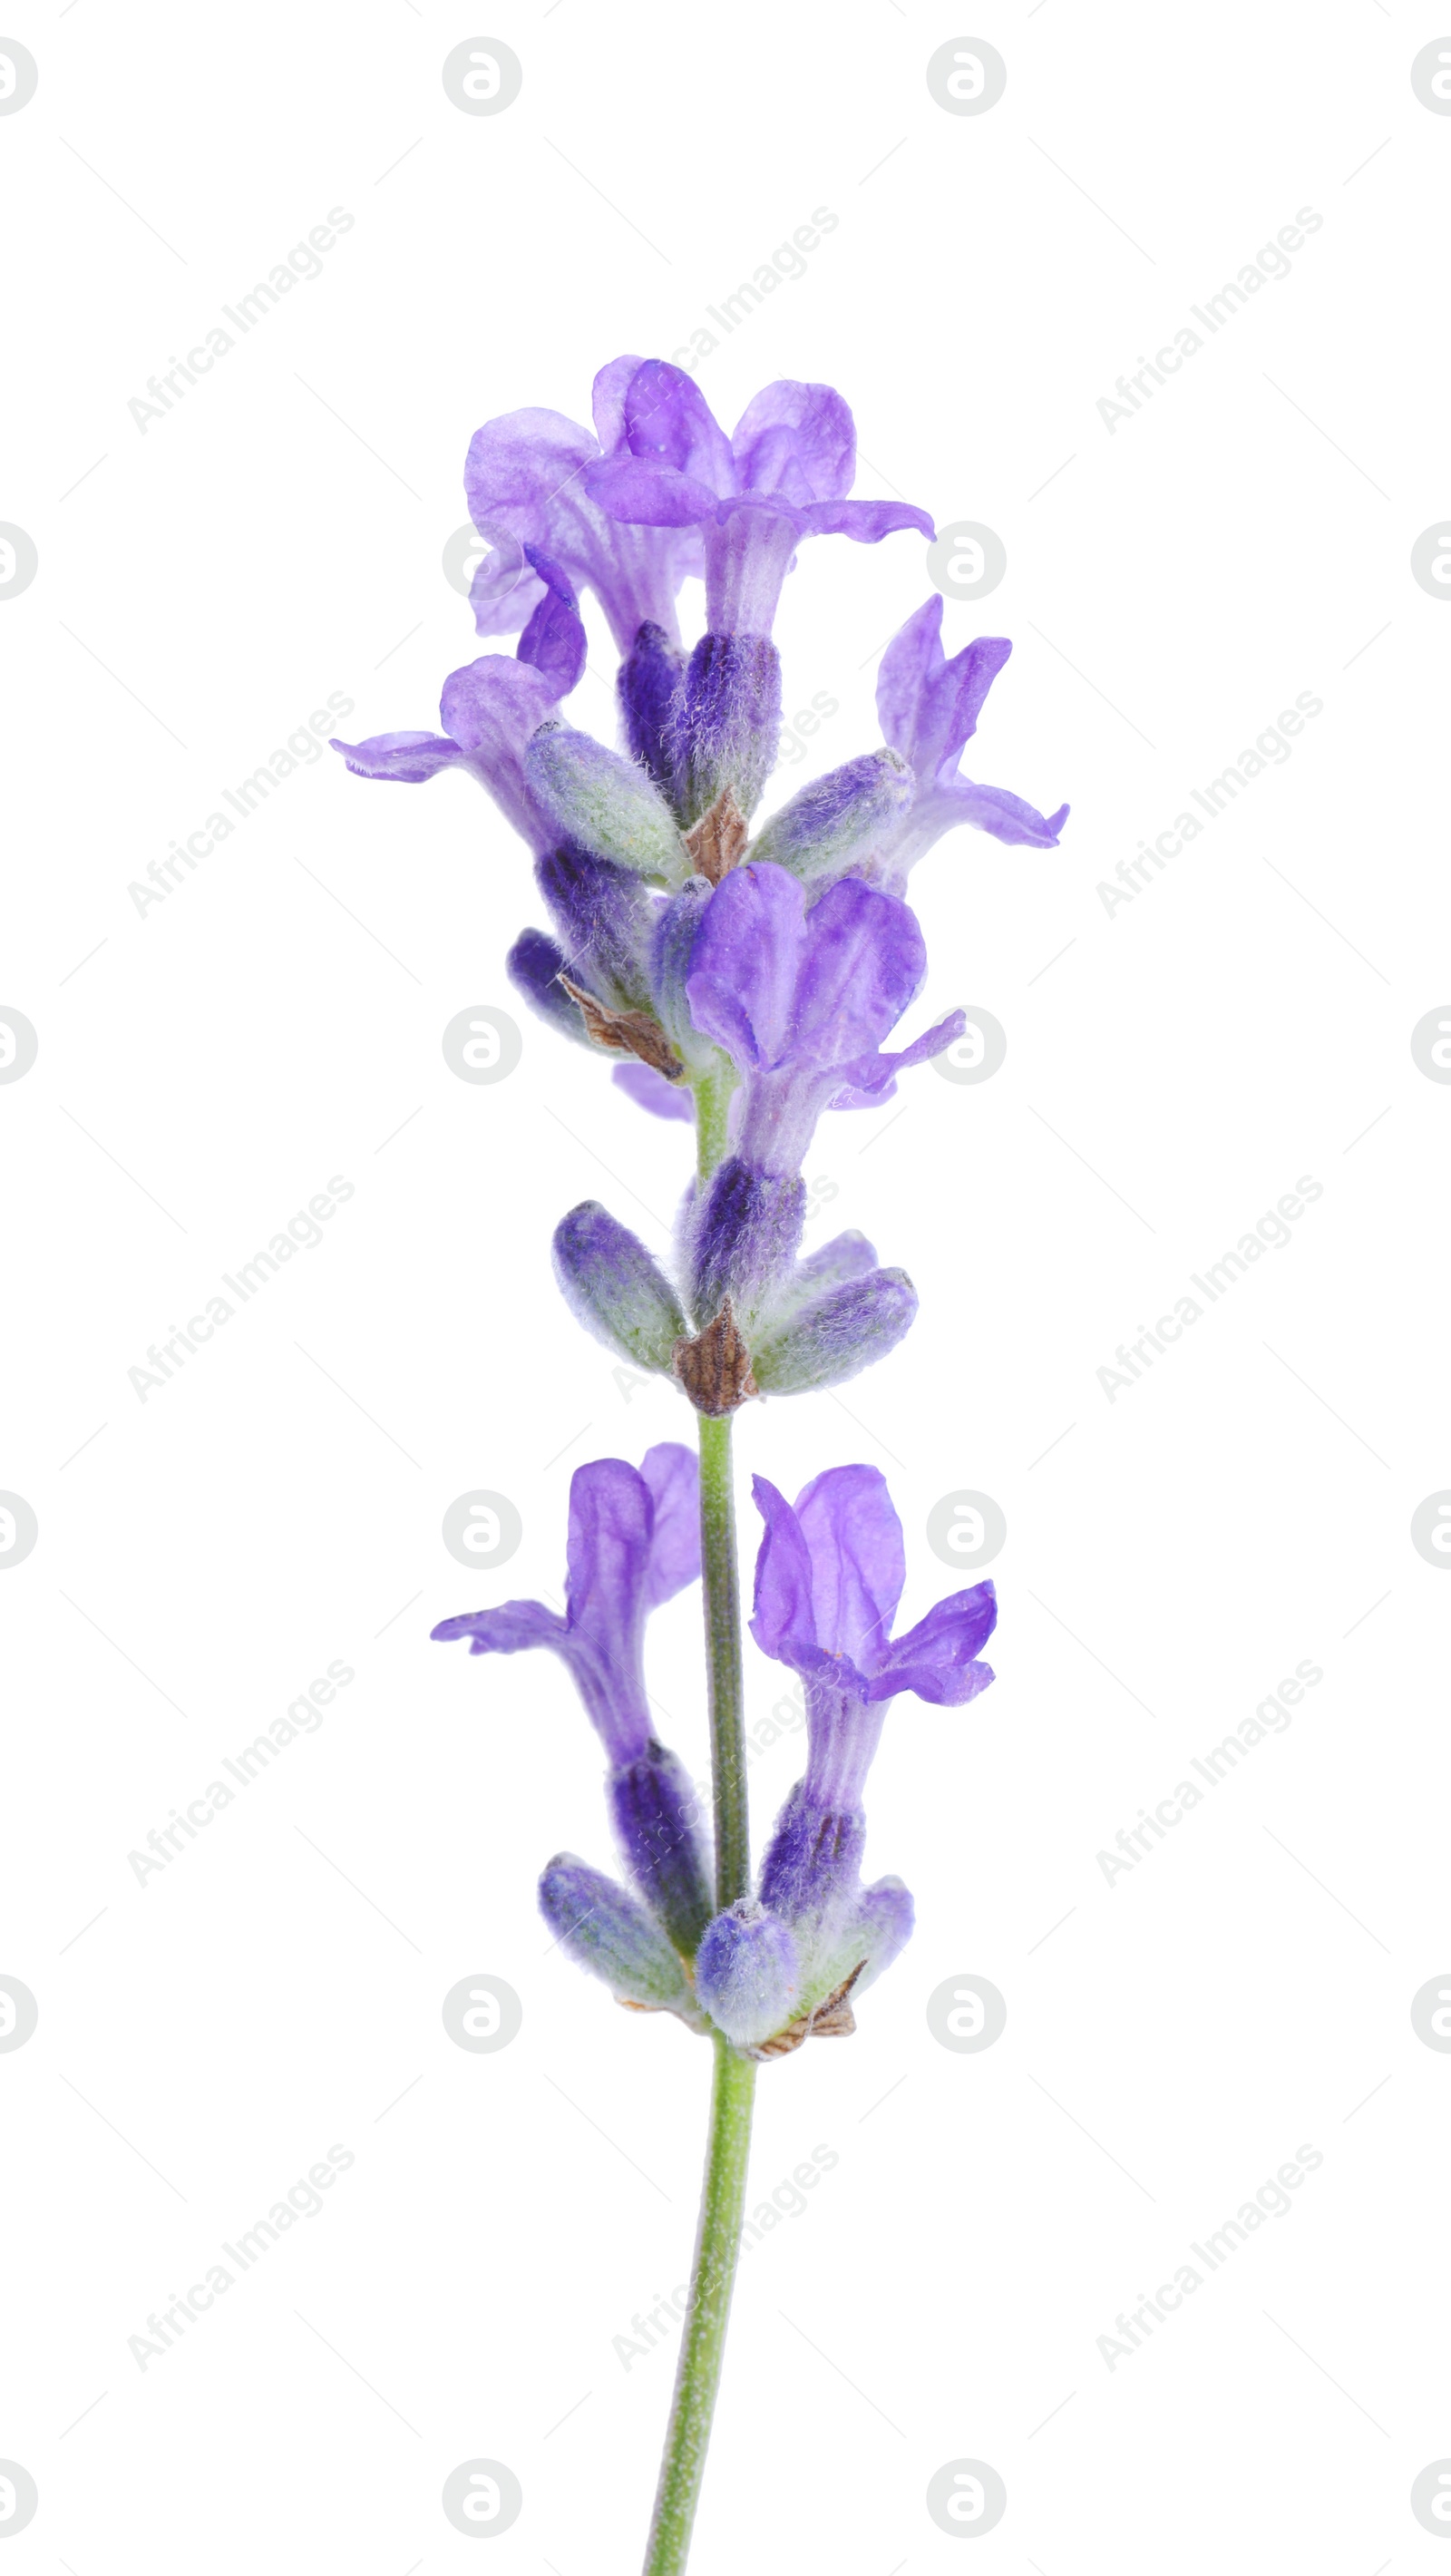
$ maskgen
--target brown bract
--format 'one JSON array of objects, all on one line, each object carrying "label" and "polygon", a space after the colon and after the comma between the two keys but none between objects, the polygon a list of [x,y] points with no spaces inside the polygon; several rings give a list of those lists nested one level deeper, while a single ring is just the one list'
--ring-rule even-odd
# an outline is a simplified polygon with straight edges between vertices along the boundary
[{"label": "brown bract", "polygon": [[793,2052],[810,2036],[848,2036],[854,2033],[856,2026],[849,1998],[852,1990],[866,1963],[862,1960],[841,1985],[812,2012],[793,2022],[749,2053],[761,2059],[771,2059]]},{"label": "brown bract", "polygon": [[738,804],[732,787],[727,783],[699,821],[683,836],[697,872],[715,886],[741,860],[749,840],[749,826]]},{"label": "brown bract", "polygon": [[594,1044],[616,1051],[629,1052],[673,1082],[681,1076],[685,1068],[657,1022],[647,1013],[635,1010],[620,1011],[604,1005],[561,973],[558,980],[580,1009],[588,1036]]},{"label": "brown bract", "polygon": [[716,1418],[730,1414],[759,1391],[752,1373],[749,1350],[735,1322],[731,1299],[727,1296],[714,1320],[696,1338],[676,1340],[673,1351],[674,1372],[697,1411]]}]

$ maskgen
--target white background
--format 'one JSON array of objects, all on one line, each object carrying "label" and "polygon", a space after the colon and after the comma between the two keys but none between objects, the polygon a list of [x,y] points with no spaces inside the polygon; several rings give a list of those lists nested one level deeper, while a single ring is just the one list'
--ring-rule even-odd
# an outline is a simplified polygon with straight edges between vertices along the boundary
[{"label": "white background", "polygon": [[[546,1946],[532,1885],[559,1845],[608,1861],[595,1749],[561,1670],[541,1656],[485,1666],[427,1644],[436,1618],[559,1583],[571,1467],[689,1429],[669,1388],[623,1389],[558,1304],[546,1250],[558,1214],[594,1193],[661,1244],[689,1149],[532,1020],[514,1076],[470,1088],[439,1052],[456,1011],[512,1001],[501,961],[538,904],[522,853],[469,781],[371,788],[324,754],[144,917],[126,890],[336,692],[352,735],[433,721],[441,678],[482,648],[441,569],[472,429],[526,402],[586,418],[592,371],[623,348],[668,355],[819,206],[838,228],[699,371],[726,424],[777,375],[833,381],[857,410],[860,488],[996,528],[1010,569],[988,604],[947,608],[950,651],[984,627],[1016,640],[967,766],[1071,820],[1055,854],[946,840],[913,880],[933,962],[924,1011],[978,1003],[1008,1029],[1007,1063],[981,1088],[916,1074],[889,1112],[824,1124],[807,1172],[919,1285],[921,1319],[893,1359],[844,1393],[750,1409],[739,1452],[789,1490],[835,1461],[883,1465],[909,1532],[908,1618],[956,1582],[925,1545],[930,1506],[968,1486],[1004,1508],[996,1687],[961,1714],[898,1702],[871,1785],[869,1862],[915,1889],[918,1935],[847,2041],[763,2073],[753,2203],[820,2143],[840,2162],[745,2260],[693,2566],[883,2575],[961,2565],[923,2498],[944,2461],[986,2458],[1010,2500],[972,2565],[1009,2572],[1434,2568],[1409,2483],[1451,2445],[1445,2346],[1447,2063],[1412,2034],[1410,1996],[1447,1967],[1444,1588],[1408,1538],[1413,1507],[1451,1482],[1445,1378],[1445,1091],[1415,1069],[1408,1034],[1451,990],[1442,754],[1450,618],[1410,577],[1410,547],[1446,505],[1443,251],[1451,125],[1416,102],[1408,66],[1441,23],[1403,4],[1082,12],[1061,0],[959,20],[919,5],[518,10],[482,23],[425,0],[216,13],[81,1],[12,17],[41,85],[0,128],[10,379],[0,511],[37,545],[38,577],[0,607],[11,798],[3,1000],[39,1030],[35,1069],[3,1092],[8,1362],[0,1482],[33,1504],[40,1542],[0,1585],[8,1662],[2,1967],[39,1997],[35,2038],[3,2059],[8,2313],[0,2442],[41,2490],[7,2569],[443,2571],[476,2563],[438,2501],[459,2460],[508,2462],[526,2498],[491,2567],[601,2576],[639,2564],[674,2348],[623,2365],[613,2342],[687,2270],[707,2057],[674,2023],[628,2017]],[[835,696],[815,766],[874,744],[873,655],[929,588],[919,538],[808,550],[780,614],[789,709]],[[356,1671],[320,1726],[144,1887],[126,1857],[336,1658]],[[1324,1670],[1289,1727],[1111,1887],[1094,1857],[1305,1659]],[[144,2373],[127,2342],[336,2141],[356,2156],[325,2202]],[[251,1305],[143,1405],[127,1371],[337,1173],[356,1194]],[[1324,1195],[1182,1342],[1110,1405],[1095,1372],[1306,1173]],[[1304,691],[1325,711],[1193,849],[1111,916],[1095,889]],[[1322,2167],[1140,2351],[1110,2371],[1096,2342],[1304,2143]],[[305,283],[143,435],[127,404],[336,206],[356,220]],[[1111,436],[1095,405],[1305,206],[1322,228],[1189,365]],[[704,1764],[697,1602],[686,1595],[654,1624],[649,1677],[682,1752]],[[479,1579],[443,1550],[444,1508],[476,1486],[514,1500],[525,1538],[509,1568]],[[497,118],[458,113],[439,67],[481,24],[521,58],[523,94]],[[966,27],[1008,62],[1001,104],[958,119],[928,95],[927,57]],[[440,1998],[474,1971],[515,1985],[523,2032],[492,2057],[450,2043]],[[925,1999],[962,1971],[1002,1987],[1007,2033],[983,2056],[938,2046]],[[609,641],[597,626],[575,720],[612,731]],[[759,1839],[796,1769],[791,1737],[752,1766]],[[787,1680],[749,1648],[755,1721]]]}]

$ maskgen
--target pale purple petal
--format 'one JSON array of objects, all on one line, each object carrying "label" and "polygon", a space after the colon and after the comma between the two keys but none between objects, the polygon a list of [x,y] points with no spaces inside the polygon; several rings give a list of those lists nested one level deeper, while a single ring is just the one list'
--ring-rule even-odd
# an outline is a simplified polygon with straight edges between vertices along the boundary
[{"label": "pale purple petal", "polygon": [[859,1061],[848,1068],[848,1087],[833,1097],[829,1105],[835,1109],[877,1105],[891,1093],[897,1073],[941,1054],[965,1032],[966,1014],[960,1007],[902,1050],[885,1052]]},{"label": "pale purple petal", "polygon": [[405,783],[423,783],[446,767],[471,764],[459,744],[450,738],[419,731],[401,731],[376,735],[354,745],[334,738],[329,746],[341,754],[349,771],[371,779]]},{"label": "pale purple petal", "polygon": [[659,1606],[699,1577],[701,1570],[698,1463],[695,1452],[681,1443],[665,1441],[646,1451],[639,1471],[652,1497],[653,1525],[645,1573],[644,1596],[646,1610]]},{"label": "pale purple petal", "polygon": [[923,785],[954,767],[975,726],[989,688],[1009,657],[1012,647],[1004,638],[978,638],[948,661],[940,641],[944,601],[937,594],[909,619],[884,653],[878,679],[877,708],[885,740],[910,760]]},{"label": "pale purple petal", "polygon": [[675,366],[653,359],[640,364],[624,393],[622,411],[625,440],[633,456],[672,468],[708,486],[717,497],[724,497],[737,488],[735,462],[730,444],[693,379]]},{"label": "pale purple petal", "polygon": [[717,501],[710,487],[670,466],[626,454],[602,460],[589,468],[586,480],[589,497],[614,520],[630,525],[664,528],[683,528],[711,518]]},{"label": "pale purple petal", "polygon": [[958,776],[946,789],[939,789],[923,809],[929,818],[943,813],[942,829],[959,822],[967,823],[1006,844],[1055,848],[1070,809],[1066,803],[1048,818],[1011,792],[980,785]]},{"label": "pale purple petal", "polygon": [[633,1060],[613,1067],[612,1082],[640,1107],[657,1117],[694,1124],[695,1112],[693,1097],[688,1086],[682,1082],[672,1082],[653,1068]]},{"label": "pale purple petal", "polygon": [[696,940],[686,990],[694,1025],[745,1065],[773,1065],[785,1057],[794,1040],[796,988],[807,944],[805,890],[798,879],[776,866],[746,864],[731,871],[715,890]]},{"label": "pale purple petal", "polygon": [[813,1480],[797,1499],[796,1518],[810,1558],[816,1638],[825,1646],[871,1673],[884,1652],[905,1579],[905,1560],[901,1524],[880,1471],[864,1466],[847,1466],[827,1471]]},{"label": "pale purple petal", "polygon": [[811,1558],[796,1514],[775,1485],[760,1475],[753,1476],[752,1495],[766,1525],[756,1561],[751,1633],[764,1653],[798,1667],[802,1658],[812,1670],[826,1660],[818,1646],[813,1599]]},{"label": "pale purple petal", "polygon": [[908,1689],[932,1705],[964,1705],[994,1679],[991,1667],[975,1660],[996,1624],[997,1609],[994,1584],[987,1580],[942,1601],[876,1659],[869,1695],[875,1701]]},{"label": "pale purple petal", "polygon": [[732,436],[743,491],[787,489],[781,475],[789,454],[806,488],[788,493],[791,498],[831,501],[849,492],[855,474],[856,444],[853,416],[841,395],[829,386],[782,379],[762,389],[748,405]]},{"label": "pale purple petal", "polygon": [[851,878],[837,883],[806,917],[806,956],[799,975],[791,1035],[793,1054],[823,1065],[848,1065],[882,1040],[914,998],[927,968],[925,946],[917,921],[906,905]]},{"label": "pale purple petal", "polygon": [[841,534],[863,543],[876,543],[889,534],[910,528],[931,540],[936,532],[930,515],[914,505],[899,502],[854,500],[830,500],[812,504],[803,510],[804,533],[811,535]]},{"label": "pale purple petal", "polygon": [[491,1652],[508,1654],[543,1646],[563,1653],[567,1639],[566,1619],[537,1601],[512,1601],[493,1608],[446,1619],[430,1632],[434,1641],[450,1642],[467,1637],[473,1654]]}]

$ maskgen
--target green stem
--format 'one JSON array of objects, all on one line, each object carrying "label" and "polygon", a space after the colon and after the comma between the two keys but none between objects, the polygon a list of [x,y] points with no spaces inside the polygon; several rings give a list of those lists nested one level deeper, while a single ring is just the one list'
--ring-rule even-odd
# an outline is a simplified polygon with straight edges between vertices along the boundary
[{"label": "green stem", "polygon": [[731,1417],[712,1418],[698,1414],[702,1548],[716,1852],[717,1908],[723,1910],[749,1891],[749,1827],[744,1740],[744,1694],[740,1605],[732,1476]]},{"label": "green stem", "polygon": [[[717,2034],[702,2200],[685,2325],[644,2576],[679,2576],[685,2567],[719,2385],[744,2209],[756,2066]],[[717,1869],[717,1907],[723,1910],[748,1892],[750,1882],[740,1603],[733,1493],[731,1419],[699,1416],[701,1534]],[[699,1183],[707,1181],[727,1149],[727,1116],[734,1072],[696,1084]]]},{"label": "green stem", "polygon": [[679,2576],[686,2564],[720,2376],[743,2217],[755,2076],[754,2062],[739,2055],[718,2035],[700,2218],[684,2334],[644,2576]]}]

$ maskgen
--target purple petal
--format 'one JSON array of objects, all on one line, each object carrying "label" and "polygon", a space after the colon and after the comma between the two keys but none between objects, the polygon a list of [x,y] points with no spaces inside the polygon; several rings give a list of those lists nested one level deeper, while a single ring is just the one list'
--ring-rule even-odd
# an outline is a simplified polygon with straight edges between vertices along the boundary
[{"label": "purple petal", "polygon": [[905,1559],[901,1525],[882,1474],[869,1466],[849,1466],[830,1470],[813,1480],[797,1499],[796,1517],[810,1557],[816,1636],[821,1643],[869,1672],[874,1670],[885,1649],[905,1579]]},{"label": "purple petal", "polygon": [[[969,823],[1005,844],[1055,848],[1070,809],[1066,803],[1048,818],[1011,792],[980,785],[959,777],[937,795],[945,795],[951,804],[943,828],[959,821]],[[938,810],[935,797],[926,809],[930,815]]]},{"label": "purple petal", "polygon": [[863,543],[877,543],[888,534],[907,529],[915,529],[931,540],[935,534],[934,522],[924,510],[905,503],[857,500],[830,500],[810,505],[803,513],[805,533],[813,535],[841,534]]},{"label": "purple petal", "polygon": [[[473,520],[500,554],[476,575],[475,594],[507,630],[519,621],[509,586],[520,577],[519,554],[526,547],[539,548],[572,579],[595,590],[622,653],[630,648],[642,622],[654,621],[672,637],[676,634],[675,599],[681,583],[698,558],[698,541],[625,534],[589,495],[586,470],[599,461],[598,443],[589,431],[549,410],[525,410],[491,421],[475,434],[465,466],[465,488]],[[527,599],[531,610],[543,593],[534,588]]]},{"label": "purple petal", "polygon": [[567,1622],[538,1601],[512,1601],[489,1610],[452,1617],[438,1624],[431,1633],[433,1641],[450,1642],[468,1636],[471,1654],[491,1652],[510,1654],[540,1646],[563,1652],[567,1637]]},{"label": "purple petal", "polygon": [[693,1097],[686,1084],[669,1080],[653,1068],[637,1060],[615,1066],[612,1073],[612,1082],[640,1107],[656,1117],[694,1123],[695,1113]]},{"label": "purple petal", "polygon": [[709,486],[714,494],[723,498],[736,488],[735,463],[730,442],[715,420],[695,381],[681,370],[660,360],[646,360],[637,370],[623,394],[623,423],[626,443],[635,457],[672,468]]},{"label": "purple petal", "polygon": [[521,754],[534,729],[553,714],[557,701],[551,681],[529,663],[501,655],[486,655],[448,676],[441,695],[440,714],[447,731],[459,745],[512,824],[537,853],[548,846],[551,835],[524,783]]},{"label": "purple petal", "polygon": [[935,1705],[961,1705],[978,1694],[994,1677],[991,1667],[974,1660],[995,1626],[997,1613],[995,1587],[987,1580],[938,1603],[916,1626],[894,1642],[877,1662],[869,1694],[875,1702],[904,1689]]},{"label": "purple petal", "polygon": [[796,986],[807,944],[805,893],[800,881],[778,866],[745,864],[731,871],[714,892],[696,940],[686,990],[694,1023],[744,1065],[776,1063],[788,1052],[794,1032]]},{"label": "purple petal", "polygon": [[764,1653],[778,1660],[794,1663],[798,1654],[805,1651],[813,1665],[823,1660],[817,1649],[811,1558],[796,1513],[773,1483],[758,1474],[753,1477],[752,1495],[766,1525],[756,1561],[751,1633]]},{"label": "purple petal", "polygon": [[478,635],[485,637],[519,632],[546,595],[546,586],[535,571],[518,539],[505,534],[479,559],[472,577],[469,596]]},{"label": "purple petal", "polygon": [[877,1105],[891,1093],[897,1073],[942,1053],[964,1033],[967,1015],[960,1007],[901,1051],[885,1052],[864,1058],[847,1068],[848,1084],[829,1104],[832,1108],[856,1108]]},{"label": "purple petal", "polygon": [[625,403],[630,384],[644,362],[638,355],[625,354],[606,364],[595,376],[592,389],[592,417],[601,452],[608,455],[626,444]]},{"label": "purple petal", "polygon": [[807,951],[795,998],[792,1033],[792,1054],[822,1065],[846,1065],[875,1045],[891,1030],[917,992],[926,969],[925,943],[915,918],[906,905],[851,878],[838,882],[806,917]]},{"label": "purple petal", "polygon": [[343,756],[348,769],[359,776],[399,783],[423,783],[448,766],[468,765],[468,756],[453,739],[419,731],[401,731],[377,735],[353,745],[334,738],[329,745]]},{"label": "purple petal", "polygon": [[650,1493],[653,1506],[653,1525],[645,1576],[645,1609],[656,1608],[700,1577],[701,1567],[698,1466],[695,1452],[681,1443],[665,1442],[650,1448],[642,1459],[640,1473]]},{"label": "purple petal", "polygon": [[855,472],[856,444],[853,416],[841,395],[827,385],[781,380],[764,388],[748,405],[731,439],[744,491],[787,489],[783,474],[788,458],[796,467],[806,489],[787,493],[792,499],[830,501],[849,493]]},{"label": "purple petal", "polygon": [[989,689],[1012,652],[1005,638],[978,638],[948,662],[940,643],[943,601],[936,595],[909,619],[885,652],[878,677],[877,706],[885,740],[907,757],[924,783],[953,768],[972,732]]},{"label": "purple petal", "polygon": [[545,586],[545,592],[524,628],[517,649],[517,659],[537,669],[550,686],[557,701],[575,688],[585,666],[587,641],[574,590],[564,574],[537,548],[526,549],[533,570]]},{"label": "purple petal", "polygon": [[625,455],[600,461],[589,468],[585,480],[589,497],[611,518],[626,524],[665,528],[682,528],[713,517],[716,497],[710,487],[668,465]]}]

